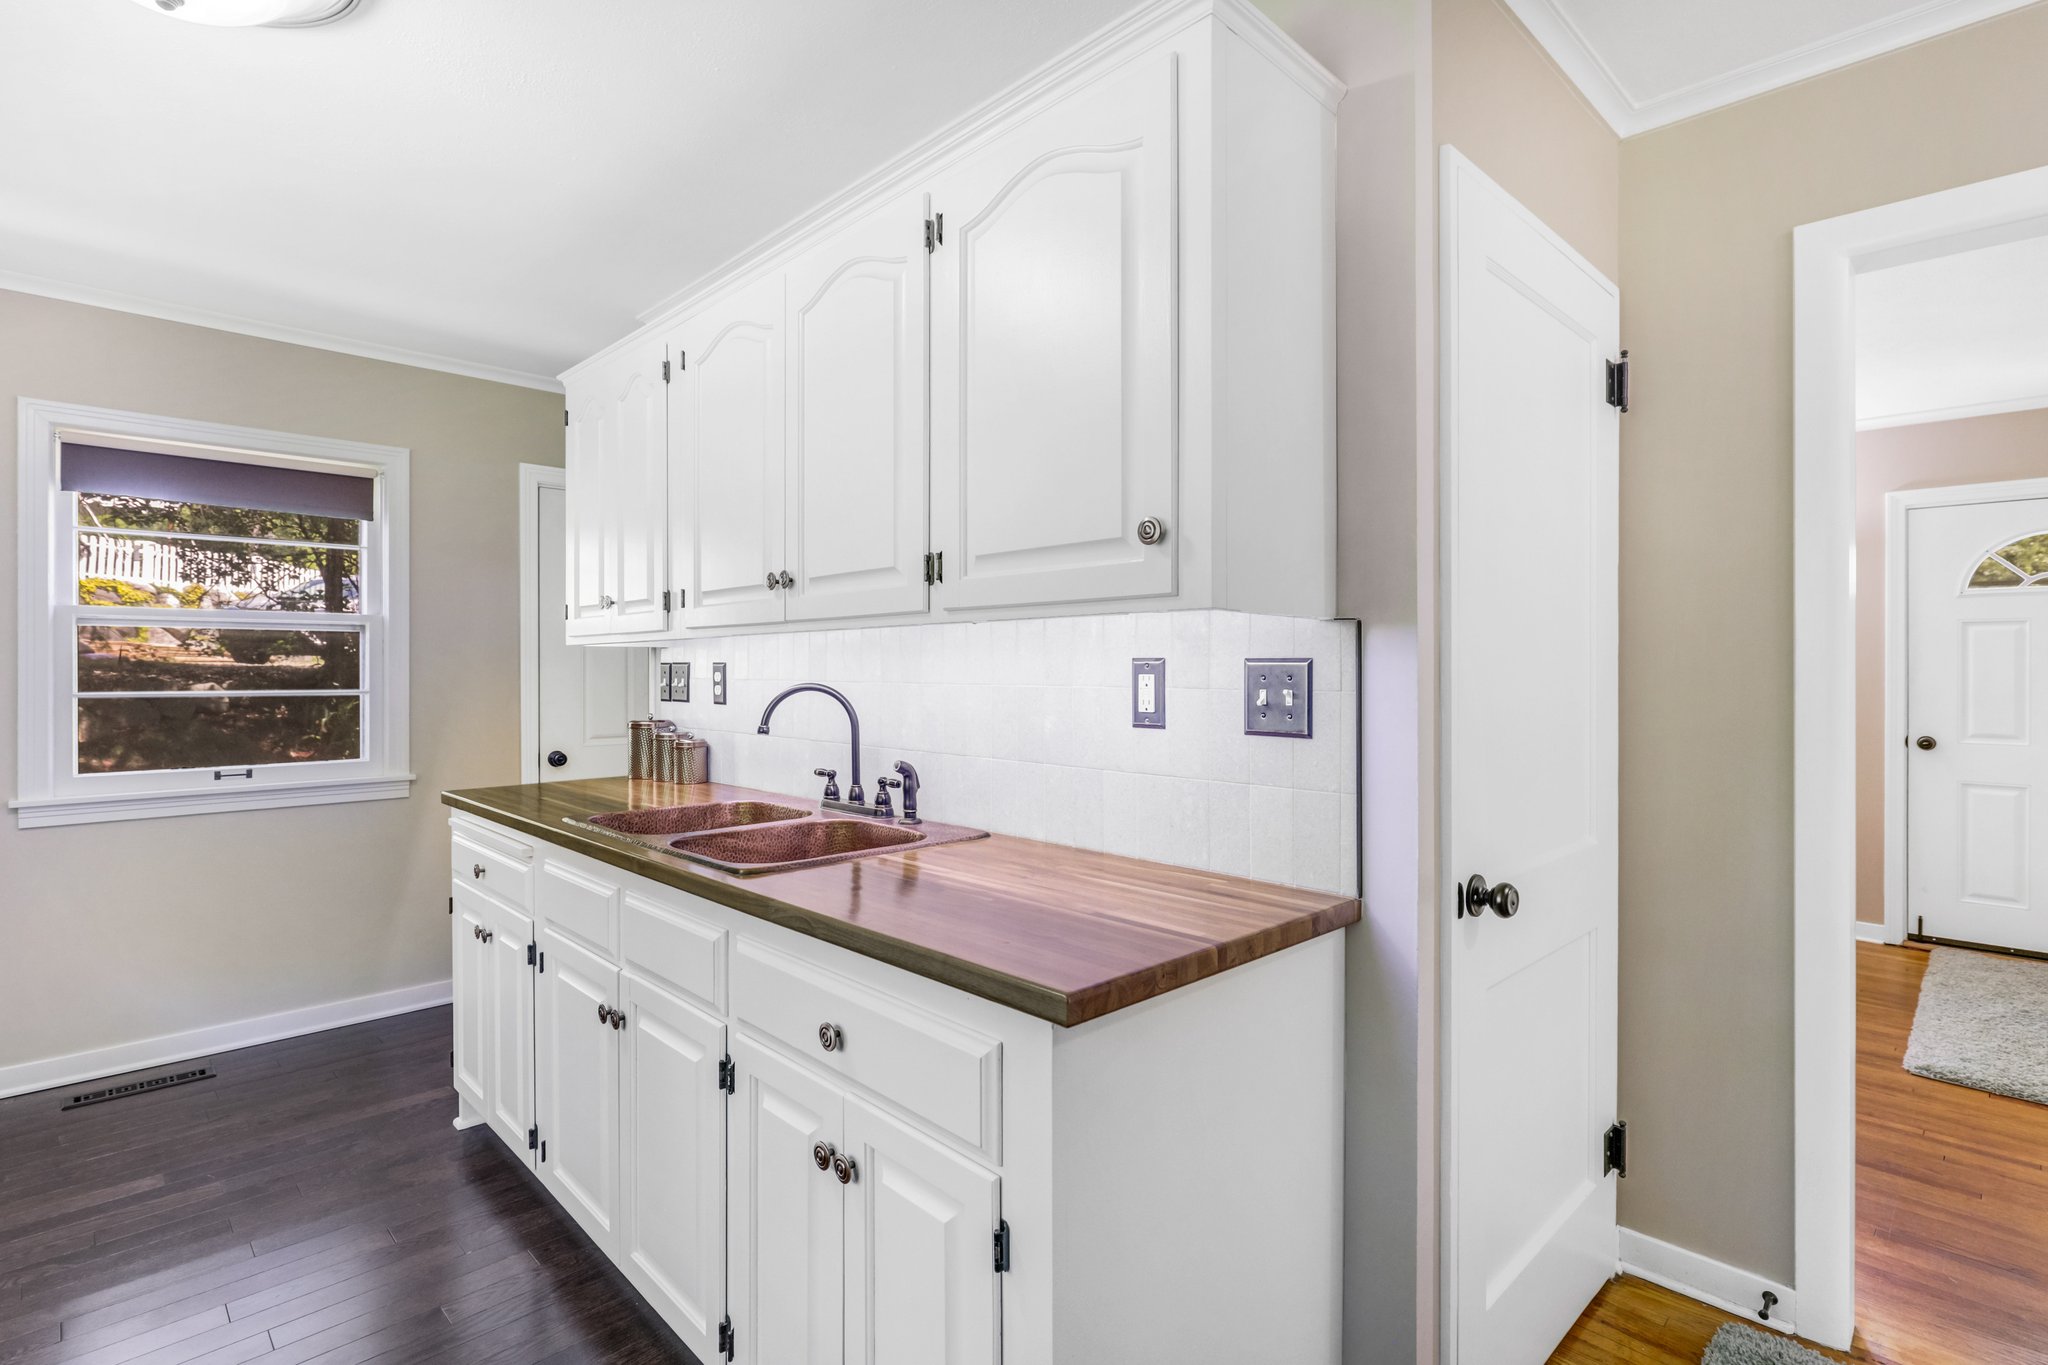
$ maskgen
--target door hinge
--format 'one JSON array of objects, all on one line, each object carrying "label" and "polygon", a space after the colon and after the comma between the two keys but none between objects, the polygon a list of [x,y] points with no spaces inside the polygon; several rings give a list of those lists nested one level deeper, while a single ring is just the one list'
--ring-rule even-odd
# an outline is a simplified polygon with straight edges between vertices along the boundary
[{"label": "door hinge", "polygon": [[682,351],[678,351],[675,363],[676,369],[680,372],[686,370],[686,353]]},{"label": "door hinge", "polygon": [[924,557],[924,574],[925,582],[929,586],[943,582],[943,551],[927,552]]},{"label": "door hinge", "polygon": [[924,556],[923,569],[924,581],[928,587],[934,584],[934,555],[928,551]]},{"label": "door hinge", "polygon": [[570,424],[570,416],[569,412],[565,407],[564,416],[564,422],[565,430]]},{"label": "door hinge", "polygon": [[1603,1139],[1603,1174],[1614,1173],[1622,1178],[1626,1178],[1627,1152],[1627,1130],[1625,1121],[1617,1121],[1606,1132]]},{"label": "door hinge", "polygon": [[718,1069],[718,1089],[729,1095],[736,1094],[736,1068],[731,1055],[721,1058]]},{"label": "door hinge", "polygon": [[662,610],[665,612],[671,610],[671,590],[664,589],[662,599]]},{"label": "door hinge", "polygon": [[455,1063],[455,1053],[451,1050],[449,1055],[451,1068]]},{"label": "door hinge", "polygon": [[1606,402],[1625,414],[1629,409],[1630,360],[1628,351],[1623,349],[1618,360],[1609,360],[1606,365]]},{"label": "door hinge", "polygon": [[451,917],[454,913],[454,899],[452,895],[448,899],[448,912]]},{"label": "door hinge", "polygon": [[543,950],[538,955],[537,968],[540,974],[545,974],[545,954]]},{"label": "door hinge", "polygon": [[527,961],[529,966],[533,966],[537,965],[537,945],[530,942],[528,946]]},{"label": "door hinge", "polygon": [[717,1348],[724,1360],[731,1361],[735,1355],[734,1332],[731,1320],[728,1314],[719,1324]]},{"label": "door hinge", "polygon": [[539,1146],[539,1137],[537,1125],[529,1128],[527,1136],[527,1142],[529,1150],[536,1150]]},{"label": "door hinge", "polygon": [[1010,1227],[1006,1220],[1001,1220],[993,1235],[993,1268],[997,1274],[1009,1272],[1011,1265],[1011,1246]]},{"label": "door hinge", "polygon": [[925,246],[928,254],[935,252],[935,226],[934,221],[931,217],[927,217],[924,222]]},{"label": "door hinge", "polygon": [[662,378],[664,383],[672,383],[671,362],[665,359],[662,363]]}]

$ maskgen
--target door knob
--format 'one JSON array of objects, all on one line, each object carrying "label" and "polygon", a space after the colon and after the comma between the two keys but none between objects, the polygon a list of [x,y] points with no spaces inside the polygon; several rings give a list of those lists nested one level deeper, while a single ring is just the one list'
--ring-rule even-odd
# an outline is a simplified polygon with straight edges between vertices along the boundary
[{"label": "door knob", "polygon": [[833,1171],[841,1185],[851,1184],[857,1177],[857,1167],[854,1161],[841,1154],[836,1154],[833,1159]]},{"label": "door knob", "polygon": [[549,752],[546,757],[546,762],[550,767],[559,768],[567,764],[568,758],[565,752],[558,749]]},{"label": "door knob", "polygon": [[813,1154],[814,1162],[819,1170],[826,1171],[831,1169],[837,1152],[827,1143],[820,1141],[814,1145]]},{"label": "door knob", "polygon": [[1922,735],[1915,741],[1916,747],[1924,751],[1931,751],[1937,747],[1937,742],[1932,736]]},{"label": "door knob", "polygon": [[1503,882],[1490,887],[1483,876],[1474,874],[1465,885],[1464,913],[1475,917],[1479,916],[1483,908],[1491,908],[1500,918],[1508,918],[1517,914],[1519,907],[1519,892],[1511,883]]}]

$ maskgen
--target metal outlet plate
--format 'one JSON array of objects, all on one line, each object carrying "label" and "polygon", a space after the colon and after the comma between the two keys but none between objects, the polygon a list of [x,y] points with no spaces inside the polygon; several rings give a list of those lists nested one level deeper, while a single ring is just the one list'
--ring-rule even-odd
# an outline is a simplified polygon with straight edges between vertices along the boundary
[{"label": "metal outlet plate", "polygon": [[687,661],[679,661],[671,664],[671,701],[687,704],[690,700],[690,680],[691,664]]},{"label": "metal outlet plate", "polygon": [[727,663],[714,661],[712,665],[712,704],[723,705],[727,703]]},{"label": "metal outlet plate", "polygon": [[1312,738],[1312,660],[1296,658],[1255,658],[1244,660],[1244,732],[1249,735]]},{"label": "metal outlet plate", "polygon": [[1131,722],[1134,728],[1164,729],[1166,725],[1166,699],[1165,660],[1161,658],[1133,658],[1132,663]]}]

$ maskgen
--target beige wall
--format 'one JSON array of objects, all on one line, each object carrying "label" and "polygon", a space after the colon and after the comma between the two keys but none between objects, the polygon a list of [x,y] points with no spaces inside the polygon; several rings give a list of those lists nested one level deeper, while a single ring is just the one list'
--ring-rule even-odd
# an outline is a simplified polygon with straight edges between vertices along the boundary
[{"label": "beige wall", "polygon": [[[560,396],[3,291],[0,295],[0,403],[6,411],[7,470],[0,480],[0,557],[13,584],[17,526],[13,407],[22,396],[407,447],[412,450],[412,797],[402,800],[27,830],[0,819],[0,911],[8,937],[0,961],[0,1067],[445,979],[450,974],[443,788],[517,781],[517,463],[561,463],[562,400]],[[15,769],[16,601],[11,585],[0,602],[0,766],[12,790]]]},{"label": "beige wall", "polygon": [[1859,920],[1880,924],[1884,917],[1884,659],[1886,592],[1885,494],[1897,491],[2048,476],[2048,408],[2029,411],[1867,431],[1858,435],[1856,496],[1858,584],[1856,615],[1857,907]]},{"label": "beige wall", "polygon": [[1792,1275],[1792,376],[1791,231],[1796,225],[2048,163],[2041,74],[2048,66],[2048,7],[2036,6],[1623,143],[1621,212],[1623,337],[1638,362],[1632,411],[1622,426],[1622,1100],[1631,1135],[1630,1174],[1620,1193],[1623,1221],[1634,1229],[1785,1282]]}]

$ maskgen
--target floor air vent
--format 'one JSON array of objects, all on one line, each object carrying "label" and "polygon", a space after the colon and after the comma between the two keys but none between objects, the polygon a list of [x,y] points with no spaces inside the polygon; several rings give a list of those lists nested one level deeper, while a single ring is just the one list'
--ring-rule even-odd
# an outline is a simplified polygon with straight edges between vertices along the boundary
[{"label": "floor air vent", "polygon": [[65,1111],[184,1084],[213,1078],[215,1073],[206,1067],[194,1070],[160,1076],[73,1096],[61,1109]]}]

